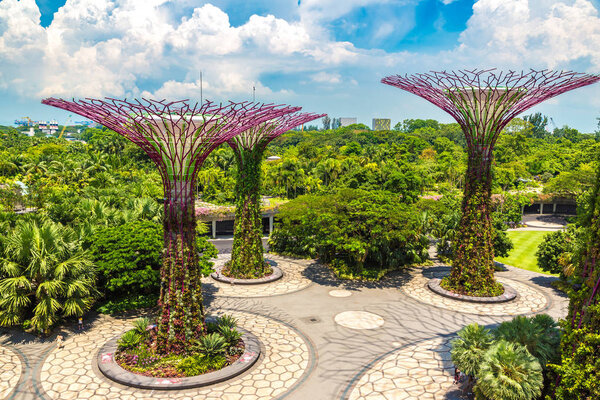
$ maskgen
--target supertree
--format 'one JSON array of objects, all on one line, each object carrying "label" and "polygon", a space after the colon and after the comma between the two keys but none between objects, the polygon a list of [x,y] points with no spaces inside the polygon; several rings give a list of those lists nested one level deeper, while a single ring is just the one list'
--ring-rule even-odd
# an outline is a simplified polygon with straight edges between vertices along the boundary
[{"label": "supertree", "polygon": [[42,103],[81,115],[101,124],[123,136],[141,148],[155,164],[161,176],[164,190],[164,246],[159,303],[161,311],[158,327],[157,350],[162,353],[183,351],[191,339],[205,333],[205,328],[198,257],[195,248],[195,236],[196,222],[193,191],[198,170],[211,151],[240,132],[250,129],[254,126],[300,109],[295,107],[253,103],[230,103],[226,105],[216,104],[207,101],[203,104],[190,104],[185,101],[169,102],[143,99],[131,101],[112,99],[90,99],[69,101],[48,97]]},{"label": "supertree", "polygon": [[436,105],[451,115],[461,126],[466,138],[468,160],[460,225],[455,239],[454,256],[451,273],[441,282],[445,288],[456,292],[481,296],[502,294],[502,286],[494,280],[492,237],[493,233],[490,219],[493,148],[502,129],[515,117],[536,104],[570,90],[594,83],[599,80],[600,76],[566,71],[531,70],[527,72],[497,72],[493,69],[483,71],[478,69],[390,76],[382,79],[382,83],[394,86],[417,95]]},{"label": "supertree", "polygon": [[236,201],[236,210],[234,232],[234,238],[231,261],[227,267],[227,271],[230,276],[241,278],[252,278],[264,275],[265,263],[263,256],[261,215],[260,206],[261,169],[266,147],[272,140],[295,127],[318,118],[325,116],[325,114],[299,113],[291,113],[257,125],[243,132],[227,141],[234,153],[237,166],[237,171],[235,191]]}]

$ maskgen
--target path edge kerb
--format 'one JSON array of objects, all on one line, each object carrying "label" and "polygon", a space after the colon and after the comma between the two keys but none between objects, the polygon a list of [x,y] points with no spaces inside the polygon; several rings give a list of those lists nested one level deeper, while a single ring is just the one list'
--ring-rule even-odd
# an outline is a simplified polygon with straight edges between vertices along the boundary
[{"label": "path edge kerb", "polygon": [[491,297],[479,297],[463,295],[452,292],[440,287],[441,279],[437,278],[433,278],[427,282],[427,286],[430,290],[439,295],[456,300],[474,303],[488,303],[493,304],[509,302],[517,298],[518,292],[510,286],[503,283],[504,291],[502,295]]},{"label": "path edge kerb", "polygon": [[252,367],[260,357],[261,352],[259,339],[253,334],[245,329],[238,327],[245,345],[245,350],[241,357],[231,365],[220,370],[194,377],[174,378],[163,378],[149,377],[133,373],[124,369],[115,362],[114,355],[117,349],[117,342],[121,335],[117,335],[102,346],[98,352],[96,359],[97,366],[104,376],[111,380],[129,387],[154,390],[178,390],[196,388],[220,383],[238,376]]},{"label": "path edge kerb", "polygon": [[278,266],[271,265],[273,272],[269,275],[261,278],[253,279],[242,279],[230,278],[220,274],[222,267],[224,266],[216,267],[214,272],[210,274],[211,278],[219,282],[226,283],[234,285],[257,285],[270,283],[278,280],[283,277],[283,272]]}]

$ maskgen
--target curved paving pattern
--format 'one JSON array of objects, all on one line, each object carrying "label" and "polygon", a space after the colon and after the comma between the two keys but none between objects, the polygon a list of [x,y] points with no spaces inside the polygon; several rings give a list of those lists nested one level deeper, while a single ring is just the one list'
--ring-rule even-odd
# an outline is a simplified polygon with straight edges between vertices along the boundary
[{"label": "curved paving pattern", "polygon": [[107,380],[92,366],[99,348],[117,333],[128,329],[133,319],[121,320],[106,317],[83,334],[75,335],[65,341],[63,349],[56,349],[51,353],[42,367],[41,378],[43,387],[49,397],[56,400],[79,399],[119,399],[123,400],[144,399],[189,399],[193,398],[239,400],[273,399],[291,389],[303,375],[309,364],[309,347],[297,331],[279,322],[263,316],[235,311],[227,311],[235,316],[241,326],[257,335],[265,346],[264,356],[250,372],[233,380],[212,386],[182,391],[151,391],[124,387]]},{"label": "curved paving pattern", "polygon": [[447,391],[453,386],[453,366],[450,355],[449,338],[437,338],[401,348],[390,353],[375,362],[366,370],[352,390],[347,399],[352,400],[402,400],[406,399],[431,400],[445,399]]},{"label": "curved paving pattern", "polygon": [[[283,277],[277,281],[258,285],[238,285],[219,282],[210,277],[203,278],[203,290],[216,296],[233,297],[262,297],[280,295],[295,292],[307,287],[313,282],[305,277],[303,272],[313,260],[305,260],[288,258],[270,254],[266,254],[265,258],[275,261],[277,265],[283,272]],[[214,265],[220,266],[230,259],[231,255],[227,254],[218,258]]]},{"label": "curved paving pattern", "polygon": [[429,279],[433,277],[440,277],[444,275],[427,277],[421,271],[417,271],[407,283],[400,288],[407,295],[421,302],[442,308],[463,313],[491,316],[531,314],[542,311],[547,307],[548,301],[545,295],[541,292],[526,284],[507,278],[496,276],[498,281],[509,285],[518,292],[518,296],[516,299],[506,303],[492,304],[486,303],[482,304],[472,303],[456,300],[439,295],[430,290],[427,286]]},{"label": "curved paving pattern", "polygon": [[8,397],[17,384],[20,378],[22,369],[19,357],[12,351],[5,347],[0,346],[0,399]]}]

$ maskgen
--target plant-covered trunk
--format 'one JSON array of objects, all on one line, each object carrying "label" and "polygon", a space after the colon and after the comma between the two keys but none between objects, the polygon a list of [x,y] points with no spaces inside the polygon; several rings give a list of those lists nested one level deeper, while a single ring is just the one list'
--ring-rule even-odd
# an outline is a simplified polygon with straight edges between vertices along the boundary
[{"label": "plant-covered trunk", "polygon": [[232,250],[232,257],[229,269],[231,276],[242,278],[249,278],[262,276],[265,268],[265,263],[263,255],[262,237],[262,225],[260,205],[261,165],[264,151],[257,146],[252,150],[236,149],[237,171],[235,192],[236,200],[236,208],[234,232],[234,240]]},{"label": "plant-covered trunk", "polygon": [[169,352],[182,352],[189,344],[190,340],[203,333],[204,327],[204,311],[202,301],[200,274],[197,254],[195,250],[195,230],[196,226],[193,190],[195,182],[177,180],[164,181],[165,197],[164,212],[164,249],[161,273],[161,286],[159,302],[161,313],[158,330],[158,351],[162,353]]},{"label": "plant-covered trunk", "polygon": [[480,296],[495,295],[502,291],[494,279],[493,227],[491,220],[491,173],[492,151],[491,147],[476,145],[469,150],[468,163],[462,207],[462,214],[454,242],[454,256],[451,273],[445,280],[444,286],[452,290]]}]

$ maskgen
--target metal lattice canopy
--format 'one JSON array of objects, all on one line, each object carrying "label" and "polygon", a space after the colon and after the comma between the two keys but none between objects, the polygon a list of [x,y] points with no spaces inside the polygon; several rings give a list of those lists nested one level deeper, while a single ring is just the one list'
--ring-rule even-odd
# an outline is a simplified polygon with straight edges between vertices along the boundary
[{"label": "metal lattice canopy", "polygon": [[448,71],[389,76],[381,80],[382,83],[397,87],[419,96],[436,105],[451,115],[462,127],[467,137],[467,144],[474,141],[484,145],[493,145],[500,131],[515,117],[538,103],[573,89],[592,84],[600,80],[600,75],[580,73],[569,71],[531,70],[527,72],[518,72],[512,71],[504,72],[493,69],[481,70],[468,70]]},{"label": "metal lattice canopy", "polygon": [[69,101],[53,98],[47,98],[42,103],[70,111],[86,117],[115,131],[142,148],[161,169],[161,173],[166,180],[189,180],[212,150],[232,137],[257,125],[293,112],[300,111],[300,107],[245,102],[239,103],[230,102],[226,105],[218,104],[207,101],[201,105],[197,104],[189,104],[186,100],[170,102],[145,99],[130,101],[109,98],[103,99],[85,99]]},{"label": "metal lattice canopy", "polygon": [[286,132],[298,126],[319,118],[323,117],[327,114],[302,113],[295,112],[278,117],[268,121],[264,122],[244,131],[227,141],[235,152],[241,150],[253,150],[259,148],[264,149],[272,140]]}]

